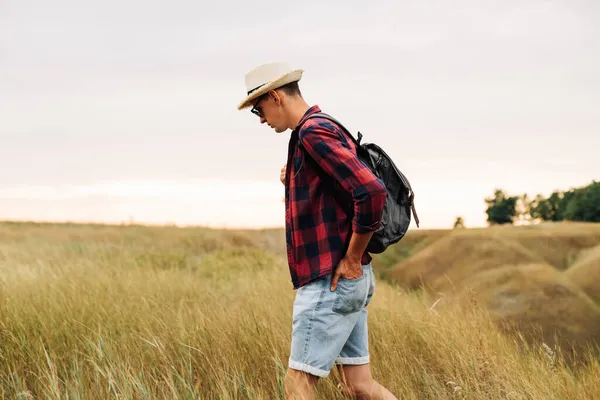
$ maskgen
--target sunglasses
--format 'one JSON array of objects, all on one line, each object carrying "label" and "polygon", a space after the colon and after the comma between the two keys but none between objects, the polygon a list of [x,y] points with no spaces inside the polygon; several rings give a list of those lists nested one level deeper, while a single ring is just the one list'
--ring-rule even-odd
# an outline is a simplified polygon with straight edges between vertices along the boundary
[{"label": "sunglasses", "polygon": [[262,118],[263,116],[262,110],[259,108],[258,107],[260,103],[264,98],[268,96],[268,93],[266,93],[258,98],[258,99],[254,105],[251,110],[252,113]]}]

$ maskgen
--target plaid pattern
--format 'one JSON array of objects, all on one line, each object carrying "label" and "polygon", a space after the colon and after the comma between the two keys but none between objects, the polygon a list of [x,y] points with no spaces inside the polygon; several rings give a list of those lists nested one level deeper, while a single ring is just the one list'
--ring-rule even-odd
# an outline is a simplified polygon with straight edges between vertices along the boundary
[{"label": "plaid pattern", "polygon": [[[385,186],[357,157],[354,143],[337,124],[322,118],[306,119],[310,114],[321,112],[319,106],[313,106],[305,114],[296,129],[292,132],[288,148],[287,170],[285,180],[285,211],[287,252],[292,284],[296,289],[315,279],[332,272],[346,252],[352,232],[364,233],[378,229],[381,223],[386,194]],[[364,265],[371,261],[371,257],[366,251],[361,258]]]}]

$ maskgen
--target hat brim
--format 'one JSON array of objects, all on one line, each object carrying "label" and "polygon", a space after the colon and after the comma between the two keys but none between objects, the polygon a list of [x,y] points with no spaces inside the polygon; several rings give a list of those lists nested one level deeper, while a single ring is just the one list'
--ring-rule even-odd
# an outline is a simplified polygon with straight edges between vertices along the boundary
[{"label": "hat brim", "polygon": [[278,88],[287,84],[301,80],[304,71],[302,69],[298,69],[287,73],[266,84],[250,94],[238,105],[238,110],[242,110],[251,106],[253,100],[270,91]]}]

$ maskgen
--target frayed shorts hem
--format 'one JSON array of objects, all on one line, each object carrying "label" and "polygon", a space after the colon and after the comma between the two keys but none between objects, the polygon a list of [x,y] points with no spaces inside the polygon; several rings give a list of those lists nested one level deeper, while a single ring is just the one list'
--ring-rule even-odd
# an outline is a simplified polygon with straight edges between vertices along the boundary
[{"label": "frayed shorts hem", "polygon": [[369,356],[364,356],[366,357],[354,357],[350,358],[346,357],[338,357],[335,362],[336,364],[341,365],[361,365],[368,364],[370,360]]},{"label": "frayed shorts hem", "polygon": [[330,371],[323,370],[306,364],[297,362],[290,359],[288,363],[289,368],[296,370],[302,371],[310,374],[313,375],[324,378],[328,376],[330,373]]}]

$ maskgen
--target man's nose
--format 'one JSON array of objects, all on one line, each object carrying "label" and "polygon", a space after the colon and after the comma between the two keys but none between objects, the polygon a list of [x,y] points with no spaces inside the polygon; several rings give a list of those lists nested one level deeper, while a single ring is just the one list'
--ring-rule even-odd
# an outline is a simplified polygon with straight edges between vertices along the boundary
[{"label": "man's nose", "polygon": [[260,123],[263,124],[267,121],[266,120],[262,115],[260,118]]}]

